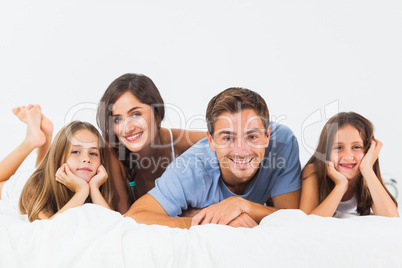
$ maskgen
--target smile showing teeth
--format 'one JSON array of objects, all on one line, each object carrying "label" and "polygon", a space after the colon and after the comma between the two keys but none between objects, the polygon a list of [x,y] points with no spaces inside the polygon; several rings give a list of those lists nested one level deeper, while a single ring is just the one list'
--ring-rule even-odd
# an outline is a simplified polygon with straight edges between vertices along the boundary
[{"label": "smile showing teeth", "polygon": [[352,168],[356,165],[354,164],[340,164],[341,167],[348,168]]},{"label": "smile showing teeth", "polygon": [[246,160],[236,160],[232,159],[232,161],[236,164],[245,164],[251,162],[252,159]]},{"label": "smile showing teeth", "polygon": [[131,136],[126,136],[125,138],[129,141],[133,141],[138,139],[142,134],[142,131],[141,133],[135,134]]}]

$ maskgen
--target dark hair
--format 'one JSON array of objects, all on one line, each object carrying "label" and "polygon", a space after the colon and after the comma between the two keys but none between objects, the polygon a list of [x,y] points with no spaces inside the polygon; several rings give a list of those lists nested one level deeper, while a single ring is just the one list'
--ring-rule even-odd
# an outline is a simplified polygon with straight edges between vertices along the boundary
[{"label": "dark hair", "polygon": [[[374,128],[372,123],[364,117],[354,112],[341,112],[329,119],[325,125],[320,135],[318,146],[313,156],[308,161],[302,172],[303,175],[304,170],[308,165],[312,164],[314,168],[314,173],[318,176],[319,194],[319,204],[328,196],[335,186],[335,184],[328,176],[326,170],[325,161],[329,161],[335,135],[337,131],[348,125],[349,125],[357,129],[363,141],[364,149],[364,153],[366,153],[370,147],[371,141],[374,137]],[[366,215],[370,214],[370,208],[372,207],[373,201],[366,182],[360,173],[357,179],[356,190],[358,203],[357,208],[357,212],[361,215]],[[392,200],[397,204],[396,200],[388,191],[383,182],[380,171],[379,160],[377,159],[373,165],[373,169],[380,182],[388,193]],[[303,179],[312,174],[312,173],[304,175]]]},{"label": "dark hair", "polygon": [[[155,118],[158,123],[158,127],[160,127],[160,122],[164,119],[165,113],[164,102],[159,91],[151,79],[145,75],[132,73],[128,73],[119,77],[112,82],[106,90],[99,103],[97,113],[97,123],[106,141],[117,153],[124,166],[127,178],[130,181],[134,181],[137,169],[134,159],[136,158],[134,154],[128,150],[125,146],[120,143],[114,131],[113,116],[112,112],[114,104],[119,97],[128,91],[141,102],[150,106]],[[134,202],[135,197],[131,195],[129,201]]]},{"label": "dark hair", "polygon": [[268,130],[269,122],[269,111],[266,103],[264,99],[257,93],[251,90],[244,88],[233,87],[225,90],[218,94],[210,100],[206,112],[206,118],[208,130],[212,136],[214,132],[214,125],[216,121],[221,114],[225,112],[237,113],[244,109],[253,109],[262,120],[264,125],[265,129]]}]

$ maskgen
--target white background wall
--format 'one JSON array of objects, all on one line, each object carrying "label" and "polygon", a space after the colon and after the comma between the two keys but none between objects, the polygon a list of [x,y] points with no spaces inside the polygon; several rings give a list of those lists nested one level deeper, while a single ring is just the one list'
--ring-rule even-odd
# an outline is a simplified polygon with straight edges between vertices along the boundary
[{"label": "white background wall", "polygon": [[55,132],[72,119],[86,120],[95,124],[96,105],[108,85],[122,73],[135,72],[148,75],[158,87],[166,103],[180,107],[182,115],[169,108],[164,127],[206,129],[202,119],[209,99],[217,93],[231,86],[243,86],[259,92],[267,101],[273,119],[289,126],[299,138],[301,162],[305,163],[316,145],[321,128],[329,117],[339,111],[355,111],[370,119],[376,127],[376,137],[385,143],[381,155],[381,166],[385,177],[399,179],[399,188],[402,189],[401,149],[402,111],[399,91],[402,85],[402,1],[315,0],[291,1],[247,0],[203,1],[13,1],[0,0],[0,134],[0,158],[11,151],[25,136],[25,126],[11,114],[11,107],[33,103],[41,103],[43,111],[55,124]]}]

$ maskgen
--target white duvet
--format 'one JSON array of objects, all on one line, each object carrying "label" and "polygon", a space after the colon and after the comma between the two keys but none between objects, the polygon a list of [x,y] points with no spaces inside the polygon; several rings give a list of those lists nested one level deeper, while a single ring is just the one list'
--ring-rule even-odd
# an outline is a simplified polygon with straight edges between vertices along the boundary
[{"label": "white duvet", "polygon": [[0,267],[183,267],[402,267],[402,219],[373,216],[341,218],[324,218],[316,216],[308,216],[298,210],[282,210],[265,217],[260,225],[252,229],[213,225],[196,226],[188,230],[170,228],[162,226],[137,224],[133,219],[124,217],[118,213],[93,204],[86,204],[81,207],[71,209],[57,216],[52,220],[45,220],[29,223],[26,216],[20,216],[10,202],[0,200]]}]

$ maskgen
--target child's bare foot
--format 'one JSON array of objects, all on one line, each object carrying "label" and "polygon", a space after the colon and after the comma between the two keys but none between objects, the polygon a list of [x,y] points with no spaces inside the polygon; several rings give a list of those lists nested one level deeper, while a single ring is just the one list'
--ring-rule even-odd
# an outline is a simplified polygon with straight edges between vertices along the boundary
[{"label": "child's bare foot", "polygon": [[[41,106],[39,105],[33,105],[31,104],[26,107],[26,106],[17,107],[12,109],[13,112],[22,122],[27,123],[27,109],[33,109],[31,108],[39,109],[41,112]],[[42,114],[41,121],[40,129],[42,130],[48,140],[51,142],[53,130],[53,123],[46,117]]]},{"label": "child's bare foot", "polygon": [[29,105],[26,107],[24,106],[13,109],[13,112],[19,119],[27,124],[27,132],[25,140],[28,144],[34,148],[37,148],[41,146],[46,142],[46,138],[45,134],[41,129],[41,125],[42,117],[41,110],[39,105]]},{"label": "child's bare foot", "polygon": [[41,129],[44,133],[45,134],[47,139],[50,139],[51,142],[53,130],[53,123],[46,117],[42,114],[41,123]]},{"label": "child's bare foot", "polygon": [[[12,111],[22,122],[27,123],[26,118],[26,108],[28,107],[24,106],[20,106],[22,107],[17,107],[12,109]],[[31,107],[34,105],[28,105]]]},{"label": "child's bare foot", "polygon": [[42,146],[46,141],[46,136],[44,132],[43,132],[41,128],[42,120],[42,116],[41,109],[39,105],[28,105],[26,108],[26,122],[28,127],[27,130],[27,138],[31,141],[33,146],[36,148]]}]

